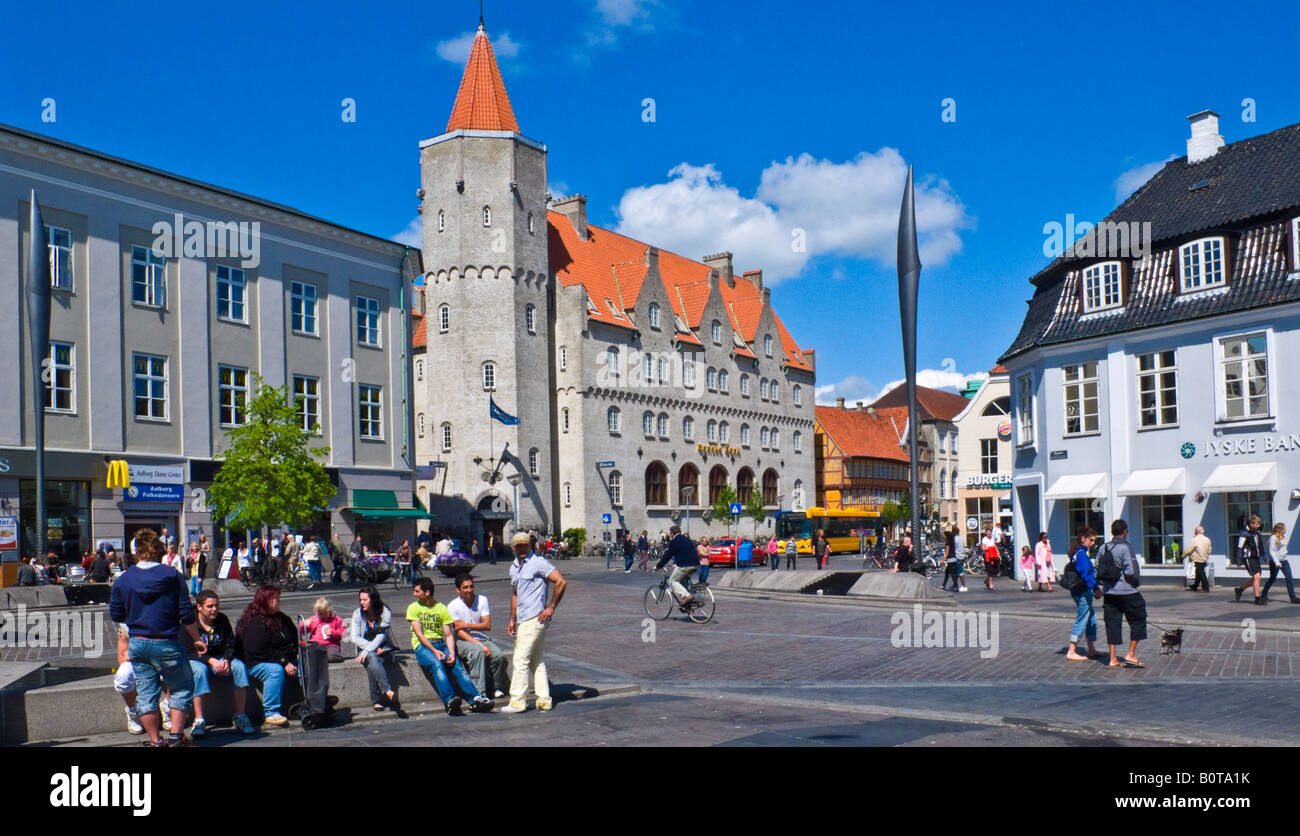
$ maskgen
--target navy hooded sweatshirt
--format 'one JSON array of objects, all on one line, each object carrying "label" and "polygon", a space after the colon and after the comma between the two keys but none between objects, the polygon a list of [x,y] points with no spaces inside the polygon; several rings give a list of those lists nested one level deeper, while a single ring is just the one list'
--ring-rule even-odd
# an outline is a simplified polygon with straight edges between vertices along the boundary
[{"label": "navy hooded sweatshirt", "polygon": [[110,617],[114,622],[127,624],[130,637],[162,639],[178,639],[181,626],[196,622],[196,613],[181,575],[173,568],[154,563],[134,565],[125,570],[112,586],[109,610]]}]

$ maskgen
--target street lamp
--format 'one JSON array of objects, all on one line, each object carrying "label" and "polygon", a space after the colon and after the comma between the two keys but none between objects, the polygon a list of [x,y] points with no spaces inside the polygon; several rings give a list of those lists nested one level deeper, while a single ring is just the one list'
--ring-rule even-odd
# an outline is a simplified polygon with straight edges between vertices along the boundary
[{"label": "street lamp", "polygon": [[685,517],[686,525],[686,535],[689,539],[689,512],[691,500],[695,492],[695,486],[688,486],[681,487],[681,492],[686,501]]},{"label": "street lamp", "polygon": [[516,533],[518,532],[518,486],[522,480],[522,475],[518,473],[514,473],[507,476],[507,480],[511,485],[513,489],[513,511],[514,513],[513,526]]}]

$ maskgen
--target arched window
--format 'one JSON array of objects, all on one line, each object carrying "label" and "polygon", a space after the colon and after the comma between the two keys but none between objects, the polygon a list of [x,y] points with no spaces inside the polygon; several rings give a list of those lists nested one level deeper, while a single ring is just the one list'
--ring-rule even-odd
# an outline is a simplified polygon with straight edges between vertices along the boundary
[{"label": "arched window", "polygon": [[694,388],[695,384],[695,363],[691,360],[683,358],[682,371],[683,386],[688,389]]},{"label": "arched window", "polygon": [[444,304],[439,307],[439,329],[440,333],[447,333],[449,329],[450,318],[449,313],[449,305]]},{"label": "arched window", "polygon": [[416,381],[423,381],[424,377],[424,361],[421,359],[416,361]]},{"label": "arched window", "polygon": [[779,399],[779,388],[778,381],[774,379],[770,382],[769,391],[769,397],[771,402],[776,403]]},{"label": "arched window", "polygon": [[770,438],[770,446],[772,450],[778,450],[780,445],[779,438],[780,436],[779,429],[775,427],[771,429]]},{"label": "arched window", "polygon": [[654,434],[654,427],[655,417],[653,413],[649,411],[645,411],[643,414],[643,434],[648,437],[652,437]]},{"label": "arched window", "polygon": [[482,367],[482,375],[483,389],[486,391],[494,391],[495,387],[495,363],[490,361],[484,363]]},{"label": "arched window", "polygon": [[693,441],[694,420],[690,415],[683,418],[683,438],[688,441]]},{"label": "arched window", "polygon": [[740,394],[745,397],[749,397],[749,379],[748,375],[742,374],[740,380]]},{"label": "arched window", "polygon": [[653,356],[648,352],[643,353],[643,375],[646,383],[654,383],[654,371]]},{"label": "arched window", "polygon": [[720,370],[718,376],[718,390],[723,393],[728,393],[728,373],[724,370]]},{"label": "arched window", "polygon": [[764,346],[764,352],[766,357],[770,358],[772,357],[773,341],[771,335],[769,334],[764,336],[763,344]]},{"label": "arched window", "polygon": [[749,447],[751,442],[750,435],[750,426],[747,424],[742,424],[740,432],[740,442],[743,447]]},{"label": "arched window", "polygon": [[417,431],[419,437],[424,437],[425,433],[425,417],[424,413],[420,413],[417,417]]},{"label": "arched window", "polygon": [[710,419],[706,426],[706,439],[710,442],[715,442],[717,439],[717,423],[714,419]]},{"label": "arched window", "polygon": [[950,476],[950,489],[949,498],[957,498],[958,486],[958,473],[955,469]]},{"label": "arched window", "polygon": [[[701,503],[702,498],[699,492],[699,471],[693,464],[688,463],[679,470],[679,502],[684,505],[697,505]],[[688,487],[692,489],[692,496],[688,504],[685,492]]]},{"label": "arched window", "polygon": [[947,499],[947,473],[946,469],[941,469],[939,481],[939,493],[941,499]]},{"label": "arched window", "polygon": [[667,505],[668,489],[667,485],[668,477],[666,467],[661,463],[656,461],[651,463],[647,468],[645,477],[646,505]]},{"label": "arched window", "polygon": [[450,452],[452,449],[452,426],[448,423],[441,424],[442,438],[442,452]]},{"label": "arched window", "polygon": [[652,302],[648,308],[648,321],[651,328],[656,330],[660,328],[660,309],[658,304]]},{"label": "arched window", "polygon": [[559,371],[563,372],[567,370],[567,346],[560,346],[558,358],[559,360]]},{"label": "arched window", "polygon": [[666,439],[669,435],[669,417],[666,412],[658,415],[657,424],[657,433],[659,437]]},{"label": "arched window", "polygon": [[527,332],[531,334],[536,334],[535,310],[535,306],[531,304],[528,304],[525,309],[525,319]]},{"label": "arched window", "polygon": [[611,346],[607,350],[607,371],[612,380],[617,383],[619,376],[619,352],[617,347]]},{"label": "arched window", "polygon": [[801,387],[796,383],[793,387],[792,397],[793,395],[793,402],[795,406],[801,406]]},{"label": "arched window", "polygon": [[618,506],[622,506],[622,479],[621,474],[617,471],[611,471],[608,478],[609,491],[612,505]]},{"label": "arched window", "polygon": [[797,430],[793,432],[792,439],[793,449],[795,453],[801,453],[802,451],[801,446],[802,436],[801,432]]},{"label": "arched window", "polygon": [[762,479],[762,493],[764,505],[770,506],[774,506],[778,504],[778,477],[776,471],[772,469],[769,469],[764,472]]},{"label": "arched window", "polygon": [[484,206],[482,210],[482,223],[484,228],[491,228],[492,219],[490,206]]},{"label": "arched window", "polygon": [[760,445],[762,449],[767,449],[769,445],[769,432],[766,427],[762,427],[760,433]]},{"label": "arched window", "polygon": [[755,479],[753,471],[747,467],[743,467],[738,473],[737,478],[737,491],[739,502],[748,504],[752,497],[755,484]]},{"label": "arched window", "polygon": [[1010,398],[1007,396],[998,398],[992,401],[986,406],[982,412],[982,416],[988,417],[993,416],[1004,416],[1009,414],[1010,410]]},{"label": "arched window", "polygon": [[528,464],[530,476],[537,478],[540,472],[539,456],[539,452],[537,448],[533,448],[529,450],[528,460]]},{"label": "arched window", "polygon": [[706,378],[706,385],[709,390],[715,390],[717,387],[717,371],[711,367],[707,369]]},{"label": "arched window", "polygon": [[445,231],[445,210],[439,210],[437,216],[437,230],[440,234]]},{"label": "arched window", "polygon": [[570,421],[570,409],[566,407],[561,409],[561,416],[562,432],[566,433],[569,431]]},{"label": "arched window", "polygon": [[768,383],[766,379],[760,379],[760,396],[762,400],[768,400]]},{"label": "arched window", "polygon": [[563,484],[563,499],[565,507],[571,507],[571,484],[567,482]]},{"label": "arched window", "polygon": [[721,343],[721,324],[719,320],[714,319],[711,323],[711,337],[714,344],[719,346]]},{"label": "arched window", "polygon": [[719,440],[722,444],[728,442],[729,438],[729,423],[723,420],[719,425]]},{"label": "arched window", "polygon": [[666,385],[668,382],[668,366],[666,358],[660,357],[658,360],[658,382],[662,385]]},{"label": "arched window", "polygon": [[804,490],[802,480],[796,480],[792,493],[792,509],[798,511],[804,509]]},{"label": "arched window", "polygon": [[611,406],[607,412],[607,421],[609,432],[615,434],[620,432],[620,412],[617,407]]},{"label": "arched window", "polygon": [[723,489],[727,484],[727,474],[725,468],[720,465],[716,465],[711,470],[709,476],[709,505],[717,503]]}]

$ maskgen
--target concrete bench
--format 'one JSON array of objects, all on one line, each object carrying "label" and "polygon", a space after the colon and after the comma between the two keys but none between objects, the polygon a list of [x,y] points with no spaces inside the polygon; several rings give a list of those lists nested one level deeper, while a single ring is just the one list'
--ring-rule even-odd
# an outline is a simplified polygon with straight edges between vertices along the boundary
[{"label": "concrete bench", "polygon": [[0,609],[12,610],[21,605],[31,608],[36,607],[63,607],[68,605],[66,593],[63,587],[59,585],[46,585],[31,587],[13,587],[0,589]]}]

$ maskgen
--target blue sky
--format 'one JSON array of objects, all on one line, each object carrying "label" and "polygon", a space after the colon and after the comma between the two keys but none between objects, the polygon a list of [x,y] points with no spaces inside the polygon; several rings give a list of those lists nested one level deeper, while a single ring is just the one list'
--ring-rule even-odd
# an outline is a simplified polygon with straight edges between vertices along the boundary
[{"label": "blue sky", "polygon": [[[486,20],[522,131],[548,145],[552,192],[587,194],[590,220],[693,257],[730,248],[740,269],[763,268],[778,311],[800,344],[817,348],[819,400],[871,398],[902,375],[893,240],[903,169],[916,166],[923,263],[918,358],[923,383],[950,385],[990,367],[1018,330],[1031,289],[1026,280],[1045,264],[1043,225],[1066,216],[1097,221],[1167,158],[1185,154],[1189,113],[1212,107],[1228,143],[1300,120],[1300,89],[1278,63],[1280,41],[1300,30],[1300,5],[1263,2],[1242,13],[1243,29],[1225,24],[1222,4],[1155,2],[1108,12],[1094,3],[909,4],[890,12],[863,3],[673,2],[666,0],[487,0]],[[136,2],[128,15],[97,4],[71,3],[56,22],[12,12],[0,37],[0,121],[289,205],[374,234],[397,237],[415,218],[419,141],[443,132],[479,11],[474,0],[365,4],[320,2],[291,11],[276,4],[232,2],[205,9]],[[356,123],[339,118],[345,96],[357,101]],[[41,121],[45,98],[54,98],[56,122]],[[791,250],[794,229],[803,229],[807,252]],[[1255,100],[1254,122],[1242,122],[1245,98]],[[955,101],[955,121],[943,122],[944,99]],[[654,99],[654,122],[643,120],[645,98]],[[23,37],[29,22],[41,36]]]}]

